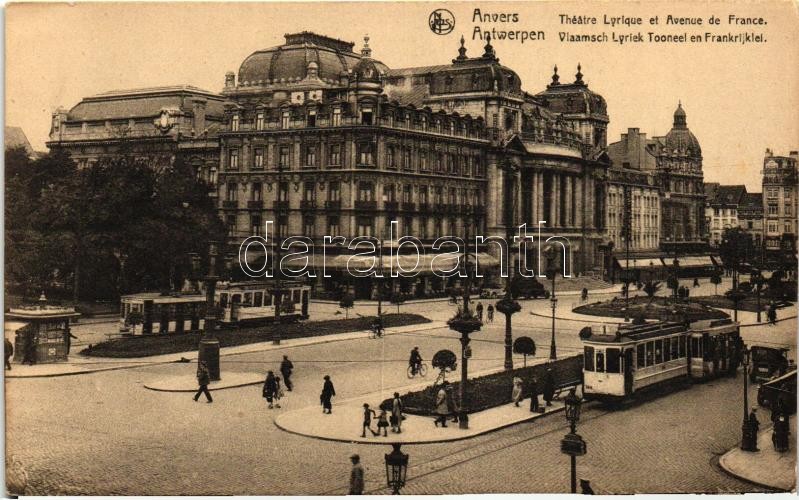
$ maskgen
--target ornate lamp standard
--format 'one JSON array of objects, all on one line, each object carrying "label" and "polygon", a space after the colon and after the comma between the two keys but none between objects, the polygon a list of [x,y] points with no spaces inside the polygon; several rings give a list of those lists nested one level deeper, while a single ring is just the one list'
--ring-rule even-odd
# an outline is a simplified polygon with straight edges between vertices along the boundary
[{"label": "ornate lamp standard", "polygon": [[742,437],[740,449],[744,451],[757,451],[757,437],[749,417],[748,398],[748,368],[751,358],[751,350],[744,346],[742,353],[743,357],[742,362],[744,369],[744,405],[743,412]]},{"label": "ornate lamp standard", "polygon": [[550,350],[550,359],[553,360],[557,359],[555,333],[555,315],[557,302],[556,293],[556,277],[558,269],[557,260],[557,251],[555,251],[553,247],[549,247],[544,253],[547,260],[546,277],[552,281],[552,290],[550,298],[552,314],[551,339]]},{"label": "ornate lamp standard", "polygon": [[505,186],[506,206],[505,217],[506,237],[509,267],[509,274],[506,283],[506,292],[504,298],[496,303],[496,310],[505,315],[504,360],[504,369],[509,370],[513,369],[512,352],[512,315],[520,311],[521,307],[517,301],[513,300],[512,291],[515,269],[513,265],[513,260],[510,255],[513,238],[513,226],[516,208],[515,187],[516,174],[520,168],[509,160],[505,159],[500,166],[505,175]]},{"label": "ornate lamp standard", "polygon": [[[468,360],[471,354],[469,334],[480,330],[482,322],[473,315],[469,309],[469,305],[471,278],[468,265],[468,244],[466,244],[464,250],[464,255],[463,264],[466,277],[463,289],[463,307],[453,318],[448,321],[448,325],[451,329],[460,333],[461,337],[460,341],[462,346],[461,357],[461,381],[459,387],[459,391],[460,407],[458,412],[459,424],[459,428],[464,429],[468,429],[468,392],[466,388],[468,377]],[[469,241],[468,230],[465,241]]]},{"label": "ornate lamp standard", "polygon": [[409,455],[401,452],[401,443],[392,443],[393,451],[385,455],[386,475],[388,487],[392,489],[392,494],[398,495],[402,487],[404,487],[406,480],[407,468],[409,460]]},{"label": "ornate lamp standard", "polygon": [[761,273],[760,269],[753,269],[751,276],[751,282],[754,286],[756,291],[757,305],[757,322],[760,323],[761,321],[761,289],[763,285],[764,281],[763,277]]},{"label": "ornate lamp standard", "polygon": [[576,468],[576,457],[585,455],[587,451],[587,447],[585,442],[580,435],[576,433],[576,425],[580,417],[582,399],[577,397],[573,389],[564,400],[566,418],[570,425],[570,433],[565,436],[561,442],[561,449],[562,453],[569,455],[571,464],[571,493],[577,493]]},{"label": "ornate lamp standard", "polygon": [[[211,380],[215,381],[220,380],[219,347],[219,341],[215,338],[213,333],[216,321],[215,304],[215,291],[217,282],[220,278],[218,274],[218,242],[210,240],[208,251],[208,270],[203,279],[206,297],[206,312],[202,338],[199,343],[198,364],[204,360],[207,365]],[[189,253],[195,277],[199,273],[200,259],[197,253]]]}]

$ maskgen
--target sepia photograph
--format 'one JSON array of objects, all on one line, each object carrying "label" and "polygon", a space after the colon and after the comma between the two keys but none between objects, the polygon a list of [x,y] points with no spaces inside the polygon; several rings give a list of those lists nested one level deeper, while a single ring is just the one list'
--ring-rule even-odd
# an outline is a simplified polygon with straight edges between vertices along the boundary
[{"label": "sepia photograph", "polygon": [[796,492],[797,237],[799,233],[799,4],[795,1],[556,1],[168,2],[5,3],[4,196],[3,203],[5,496],[278,496],[525,494],[767,494]]}]

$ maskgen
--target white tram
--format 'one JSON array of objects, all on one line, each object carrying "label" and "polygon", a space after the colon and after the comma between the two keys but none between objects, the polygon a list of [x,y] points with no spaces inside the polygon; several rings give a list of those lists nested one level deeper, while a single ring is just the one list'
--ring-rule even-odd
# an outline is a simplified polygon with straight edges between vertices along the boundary
[{"label": "white tram", "polygon": [[738,324],[728,319],[709,321],[698,321],[687,327],[685,323],[671,322],[658,322],[635,326],[621,325],[616,333],[611,335],[591,335],[584,339],[584,357],[583,362],[584,394],[595,399],[617,400],[626,398],[643,389],[673,381],[692,379],[701,380],[734,373],[738,366],[740,344]]}]

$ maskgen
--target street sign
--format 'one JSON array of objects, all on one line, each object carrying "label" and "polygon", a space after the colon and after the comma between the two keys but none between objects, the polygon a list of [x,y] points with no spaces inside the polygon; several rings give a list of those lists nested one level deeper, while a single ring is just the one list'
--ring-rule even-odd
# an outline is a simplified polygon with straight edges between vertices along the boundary
[{"label": "street sign", "polygon": [[586,442],[582,438],[580,435],[570,433],[565,436],[561,442],[561,449],[562,453],[572,456],[582,456],[586,454],[587,450]]}]

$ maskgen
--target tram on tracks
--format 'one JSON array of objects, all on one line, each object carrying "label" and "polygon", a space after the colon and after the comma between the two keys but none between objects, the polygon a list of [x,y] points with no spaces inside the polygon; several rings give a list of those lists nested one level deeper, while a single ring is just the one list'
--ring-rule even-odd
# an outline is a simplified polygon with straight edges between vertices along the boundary
[{"label": "tram on tracks", "polygon": [[739,364],[742,345],[739,332],[739,325],[729,319],[699,321],[688,323],[659,321],[642,325],[620,325],[615,334],[599,334],[583,335],[584,353],[583,365],[584,393],[588,398],[609,401],[620,401],[628,398],[636,393],[677,382],[701,381],[735,373]]}]

